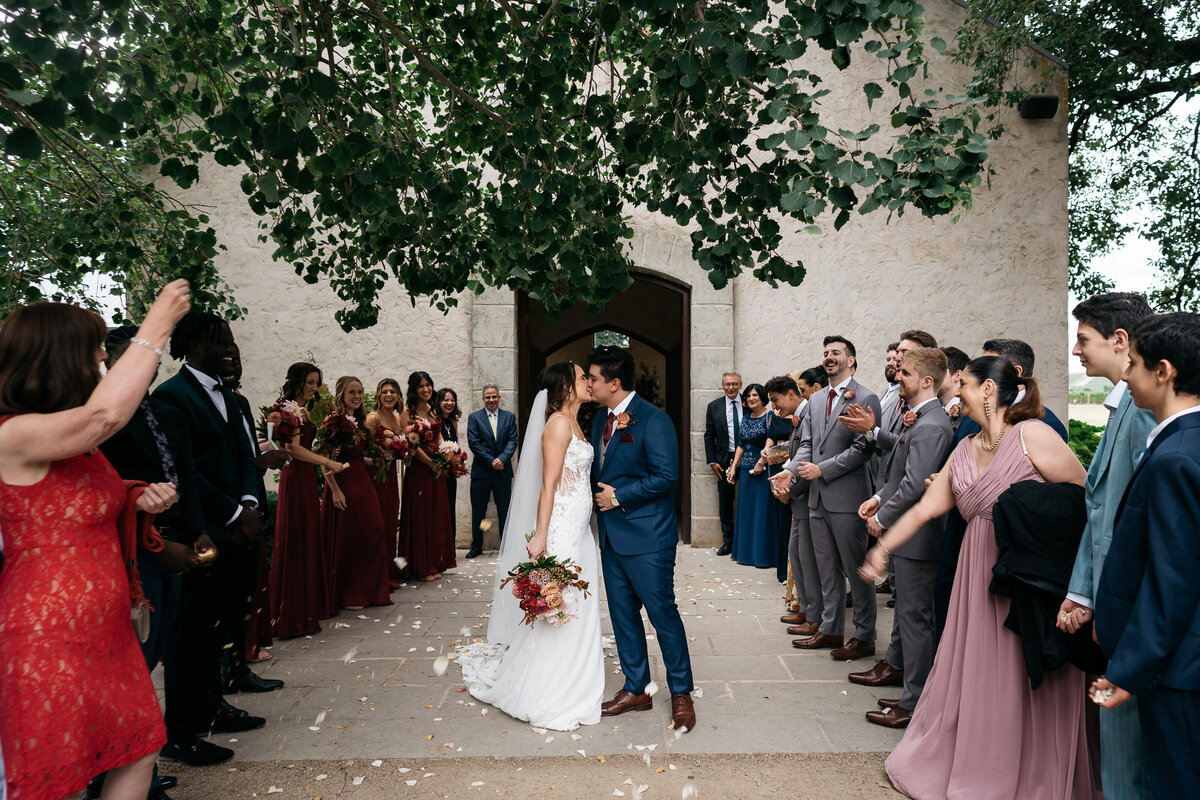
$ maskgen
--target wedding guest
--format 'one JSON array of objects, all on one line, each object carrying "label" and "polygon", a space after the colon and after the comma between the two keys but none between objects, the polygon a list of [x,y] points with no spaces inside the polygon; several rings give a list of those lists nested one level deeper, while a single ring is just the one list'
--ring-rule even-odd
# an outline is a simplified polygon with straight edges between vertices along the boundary
[{"label": "wedding guest", "polygon": [[734,540],[736,487],[727,481],[728,470],[734,462],[734,456],[740,437],[740,425],[745,412],[741,396],[743,382],[739,373],[730,370],[722,376],[723,395],[707,405],[704,439],[706,461],[717,479],[719,514],[723,541],[716,554],[720,556],[731,555]]},{"label": "wedding guest", "polygon": [[[951,346],[944,346],[939,348],[947,358],[948,366],[946,377],[938,391],[938,400],[951,418],[953,430],[957,432],[960,424],[964,421],[969,421],[969,418],[961,414],[961,404],[958,396],[962,371],[970,361],[969,355],[957,347]],[[952,441],[951,448],[955,445]]]},{"label": "wedding guest", "polygon": [[476,558],[482,553],[483,535],[481,524],[486,516],[489,498],[493,498],[496,505],[499,535],[503,537],[503,528],[508,512],[513,476],[512,460],[517,448],[519,436],[516,416],[510,412],[500,408],[501,398],[498,387],[494,384],[485,384],[482,396],[484,408],[474,412],[469,416],[467,429],[468,447],[475,456],[471,469],[472,542],[467,558]]},{"label": "wedding guest", "polygon": [[[453,531],[450,520],[445,481],[427,452],[418,448],[405,472],[401,510],[399,542],[400,556],[407,562],[401,576],[429,581],[440,579],[443,572],[456,566]],[[422,421],[432,428],[436,446],[440,445],[442,424],[433,406],[434,385],[427,372],[417,371],[409,375],[406,396],[406,404],[400,421],[404,428]]]},{"label": "wedding guest", "polygon": [[[451,388],[443,388],[436,393],[436,404],[442,423],[442,435],[443,441],[459,442],[458,427],[458,422],[461,417],[461,411],[458,406],[457,393]],[[447,475],[447,494],[452,530],[457,531],[456,521],[457,479],[454,475]]]},{"label": "wedding guest", "polygon": [[[821,586],[823,613],[819,628],[811,637],[792,642],[801,649],[832,648],[832,657],[845,661],[875,654],[876,610],[874,585],[863,580],[852,567],[866,555],[866,523],[856,515],[859,507],[871,491],[866,465],[873,448],[863,434],[854,434],[837,420],[850,402],[870,410],[878,417],[881,413],[877,396],[855,380],[856,358],[854,345],[843,336],[826,336],[823,363],[830,385],[809,398],[815,405],[808,410],[809,427],[795,455],[774,479],[779,487],[787,487],[796,477],[809,482],[809,523]],[[846,591],[844,578],[849,573],[853,610],[854,636],[844,643]]]},{"label": "wedding guest", "polygon": [[[859,508],[859,516],[866,520],[869,535],[878,537],[919,501],[925,490],[925,479],[943,466],[945,450],[952,436],[951,423],[936,395],[948,372],[946,356],[936,348],[923,347],[905,352],[898,375],[902,413],[886,434],[895,441],[884,454],[879,475],[880,489]],[[896,583],[896,611],[890,645],[885,656],[871,670],[849,674],[850,682],[873,687],[903,686],[902,696],[880,709],[867,712],[867,720],[890,728],[906,727],[917,704],[935,656],[933,582],[940,555],[943,521],[940,516],[925,524],[912,538],[894,552],[891,561]]]},{"label": "wedding guest", "polygon": [[[790,511],[789,532],[785,561],[790,563],[799,610],[781,617],[781,622],[789,626],[788,632],[795,636],[799,626],[805,625],[810,618],[815,620],[821,617],[821,601],[819,579],[808,529],[807,486],[801,482],[796,488],[796,495],[792,496],[790,485],[785,491],[771,485],[772,495]],[[782,376],[770,379],[765,386],[772,408],[782,416],[790,417],[792,422],[787,438],[789,457],[794,457],[802,437],[807,399],[791,377]],[[801,374],[801,380],[807,375],[815,380],[816,376],[806,371]]]},{"label": "wedding guest", "polygon": [[331,475],[341,472],[344,462],[331,460],[312,451],[318,426],[309,417],[323,380],[321,370],[309,362],[296,362],[289,367],[279,397],[300,405],[301,427],[285,446],[294,460],[280,475],[275,520],[275,544],[270,573],[273,632],[282,639],[317,633],[321,630],[320,621],[330,616],[326,560],[316,467]]},{"label": "wedding guest", "polygon": [[[1034,369],[1035,357],[1034,351],[1026,342],[1015,339],[993,339],[985,342],[983,346],[983,355],[994,355],[1008,359],[1014,366],[1021,378],[1032,378]],[[1069,435],[1066,427],[1049,408],[1043,407],[1044,415],[1043,421],[1057,432],[1064,442],[1069,442]],[[1023,398],[1024,384],[1018,393]]]},{"label": "wedding guest", "polygon": [[[372,485],[377,495],[385,533],[386,566],[390,589],[397,589],[400,584],[400,569],[397,564],[400,500],[398,465],[394,460],[389,460],[382,480],[373,480]],[[400,420],[401,387],[397,381],[391,378],[385,378],[378,383],[375,393],[374,408],[366,417],[366,427],[373,435],[380,426],[398,433],[402,430]],[[377,470],[378,466],[370,466],[373,473]]]},{"label": "wedding guest", "polygon": [[323,527],[329,576],[330,606],[331,614],[341,610],[358,611],[367,606],[390,605],[385,529],[378,496],[367,465],[364,460],[367,437],[371,435],[366,426],[366,415],[363,409],[364,393],[363,383],[355,376],[341,376],[335,384],[334,405],[336,410],[356,421],[357,427],[347,447],[332,446],[327,452],[330,458],[350,465],[338,475],[326,474]]},{"label": "wedding guest", "polygon": [[899,386],[897,378],[902,357],[899,351],[899,342],[894,342],[887,345],[885,361],[885,393],[880,397],[881,408],[886,416],[898,401],[899,391]]},{"label": "wedding guest", "polygon": [[[965,412],[981,425],[981,432],[962,442],[917,503],[876,541],[861,571],[868,577],[883,574],[889,555],[957,503],[968,523],[946,631],[921,697],[903,738],[884,764],[895,788],[912,798],[1057,798],[1063,800],[1099,800],[1086,743],[1084,674],[1069,664],[1047,673],[1036,692],[1031,688],[1020,637],[1005,627],[1011,601],[988,591],[998,554],[991,511],[1001,493],[1022,480],[1083,484],[1086,475],[1072,451],[1040,420],[1042,409],[1036,380],[1020,376],[1008,360],[987,355],[973,360],[963,372],[960,393]],[[1015,400],[1022,380],[1027,388],[1020,404]]]},{"label": "wedding guest", "polygon": [[1121,707],[1136,696],[1150,787],[1156,799],[1192,797],[1200,781],[1195,720],[1200,716],[1200,586],[1195,578],[1200,556],[1195,520],[1200,518],[1200,330],[1200,315],[1181,312],[1143,318],[1133,326],[1125,380],[1137,406],[1151,411],[1157,423],[1147,437],[1147,445],[1117,510],[1110,547],[1095,594],[1095,633],[1098,642],[1110,659],[1105,676],[1093,683],[1092,696],[1107,711]]},{"label": "wedding guest", "polygon": [[[215,314],[193,310],[181,320],[171,337],[170,356],[185,363],[178,373],[157,388],[153,396],[175,408],[191,447],[190,456],[199,474],[206,536],[197,541],[201,548],[217,553],[209,569],[184,575],[179,612],[164,657],[164,686],[168,742],[161,756],[197,767],[231,759],[233,751],[199,738],[198,732],[240,733],[265,726],[266,719],[248,714],[222,700],[221,661],[225,649],[245,640],[246,574],[253,576],[261,525],[259,490],[261,479],[255,467],[252,430],[243,419],[236,396],[220,379],[234,364],[235,340],[228,324]],[[247,670],[238,688],[267,691],[283,686],[282,681],[268,683]]]},{"label": "wedding guest", "polygon": [[783,420],[767,407],[768,391],[760,384],[750,383],[741,396],[747,412],[740,425],[739,440],[726,481],[731,485],[737,484],[737,511],[734,530],[733,559],[740,564],[762,568],[782,569],[786,581],[786,551],[787,509],[772,498],[769,477],[777,469],[768,467],[761,458],[764,449],[790,437],[792,429],[790,420]]},{"label": "wedding guest", "polygon": [[[173,325],[187,312],[191,297],[186,281],[178,280],[165,287],[145,317],[129,351],[101,381],[106,325],[97,314],[63,303],[40,303],[16,309],[0,326],[0,525],[4,532],[4,559],[0,577],[0,735],[3,745],[5,786],[18,798],[63,798],[81,791],[96,773],[106,771],[105,800],[145,800],[157,752],[167,738],[155,691],[129,619],[131,588],[116,525],[126,501],[126,487],[98,448],[128,422],[145,397]],[[154,515],[173,506],[177,495],[169,484],[155,484],[139,495],[137,511]]]},{"label": "wedding guest", "polygon": [[[1153,312],[1142,295],[1116,292],[1093,296],[1075,306],[1072,312],[1079,325],[1073,351],[1090,377],[1106,377],[1114,386],[1104,403],[1109,412],[1107,424],[1088,470],[1084,496],[1088,520],[1075,561],[1068,592],[1059,613],[1058,627],[1071,634],[1092,618],[1097,589],[1112,539],[1117,510],[1156,421],[1152,411],[1136,406],[1123,377],[1130,363],[1130,332]],[[1100,764],[1103,789],[1106,800],[1132,800],[1151,796],[1136,702],[1131,701],[1114,708],[1100,709]]]}]

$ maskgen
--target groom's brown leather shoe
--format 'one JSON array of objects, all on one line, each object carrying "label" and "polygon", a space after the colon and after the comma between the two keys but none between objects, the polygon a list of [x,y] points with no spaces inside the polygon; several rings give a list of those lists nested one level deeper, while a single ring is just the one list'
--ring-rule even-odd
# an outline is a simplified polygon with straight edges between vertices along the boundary
[{"label": "groom's brown leather shoe", "polygon": [[874,642],[865,642],[852,637],[844,647],[837,648],[831,652],[831,656],[838,660],[854,660],[868,656],[873,656],[876,651]]},{"label": "groom's brown leather shoe", "polygon": [[818,632],[809,638],[792,640],[793,647],[804,649],[837,648],[843,645],[843,636],[834,636]]},{"label": "groom's brown leather shoe", "polygon": [[650,710],[652,706],[652,696],[644,693],[636,695],[624,690],[620,690],[611,701],[602,703],[602,716],[615,716],[631,710]]},{"label": "groom's brown leather shoe", "polygon": [[801,625],[806,622],[806,615],[802,612],[795,612],[784,615],[780,617],[780,622],[792,626]]},{"label": "groom's brown leather shoe", "polygon": [[672,706],[672,716],[675,732],[684,729],[689,731],[694,729],[696,722],[696,718],[693,701],[690,694],[672,694],[671,698]]},{"label": "groom's brown leather shoe", "polygon": [[862,672],[851,673],[847,676],[849,681],[856,684],[874,687],[885,686],[904,686],[904,671],[896,669],[889,664],[886,659],[882,659],[870,670]]},{"label": "groom's brown leather shoe", "polygon": [[866,717],[867,721],[890,728],[906,728],[911,720],[913,712],[898,706],[886,709],[879,711],[870,711],[866,712]]},{"label": "groom's brown leather shoe", "polygon": [[815,622],[806,622],[801,624],[790,626],[786,630],[787,634],[798,636],[811,636],[815,634],[819,631],[819,624]]}]

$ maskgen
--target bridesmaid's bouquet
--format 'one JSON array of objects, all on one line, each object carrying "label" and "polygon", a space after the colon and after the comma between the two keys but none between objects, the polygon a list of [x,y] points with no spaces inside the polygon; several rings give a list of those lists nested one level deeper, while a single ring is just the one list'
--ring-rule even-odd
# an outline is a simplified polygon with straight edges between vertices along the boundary
[{"label": "bridesmaid's bouquet", "polygon": [[317,448],[324,451],[339,451],[351,448],[355,445],[359,429],[357,422],[354,418],[335,408],[328,413],[323,420],[318,430],[316,441]]},{"label": "bridesmaid's bouquet", "polygon": [[557,628],[576,617],[565,609],[572,597],[563,590],[572,587],[582,592],[584,597],[589,596],[589,583],[580,578],[582,569],[567,559],[560,563],[554,555],[544,555],[535,560],[518,564],[500,585],[501,589],[511,581],[514,585],[512,593],[520,601],[519,606],[525,613],[522,623],[532,626],[539,618]]},{"label": "bridesmaid's bouquet", "polygon": [[379,453],[378,459],[380,463],[373,477],[376,482],[383,482],[386,477],[389,465],[396,460],[404,461],[408,457],[409,443],[407,437],[401,436],[392,430],[381,425],[375,429],[374,444]]},{"label": "bridesmaid's bouquet", "polygon": [[265,439],[283,444],[290,443],[293,437],[299,433],[303,420],[301,407],[294,401],[278,398],[271,407],[263,407],[258,431]]},{"label": "bridesmaid's bouquet", "polygon": [[406,458],[406,463],[414,457],[417,449],[425,450],[431,458],[438,451],[437,436],[430,421],[424,418],[418,418],[405,428],[404,433],[409,445]]},{"label": "bridesmaid's bouquet", "polygon": [[457,443],[452,441],[444,441],[431,457],[439,475],[451,476],[457,479],[467,474],[467,455]]}]

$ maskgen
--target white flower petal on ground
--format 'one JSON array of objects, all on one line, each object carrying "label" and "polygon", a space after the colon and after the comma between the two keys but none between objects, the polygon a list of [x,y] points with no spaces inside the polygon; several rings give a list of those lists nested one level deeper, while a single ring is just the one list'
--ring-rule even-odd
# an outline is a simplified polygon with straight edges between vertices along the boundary
[{"label": "white flower petal on ground", "polygon": [[612,796],[623,797],[625,796],[625,793],[619,789],[614,789],[612,795]]},{"label": "white flower petal on ground", "polygon": [[355,786],[360,786],[364,781],[364,776],[357,776],[353,778],[352,783]]},{"label": "white flower petal on ground", "polygon": [[693,693],[694,699],[701,699],[703,696],[703,688],[696,688]]},{"label": "white flower petal on ground", "polygon": [[356,645],[349,650],[343,657],[343,662],[347,665],[353,661],[356,655],[358,650],[358,646]]},{"label": "white flower petal on ground", "polygon": [[267,794],[279,793],[283,793],[284,790],[273,785],[268,789]]},{"label": "white flower petal on ground", "polygon": [[328,778],[329,776],[323,773],[316,776],[315,780],[320,781]]},{"label": "white flower petal on ground", "polygon": [[316,726],[309,726],[309,730],[313,732],[318,732],[320,731],[320,727]]},{"label": "white flower petal on ground", "polygon": [[398,770],[400,774],[406,774],[411,771],[411,768],[403,767],[399,767]]},{"label": "white flower petal on ground", "polygon": [[407,786],[415,786],[417,782],[414,778],[410,780],[406,780],[405,782]]},{"label": "white flower petal on ground", "polygon": [[674,730],[674,735],[677,742],[688,730],[687,726],[682,726]]},{"label": "white flower petal on ground", "polygon": [[378,767],[382,766],[383,762],[382,760],[375,760],[370,764],[374,767]]},{"label": "white flower petal on ground", "polygon": [[477,787],[485,785],[483,781],[474,781],[476,782],[472,782],[471,786],[473,787]]}]

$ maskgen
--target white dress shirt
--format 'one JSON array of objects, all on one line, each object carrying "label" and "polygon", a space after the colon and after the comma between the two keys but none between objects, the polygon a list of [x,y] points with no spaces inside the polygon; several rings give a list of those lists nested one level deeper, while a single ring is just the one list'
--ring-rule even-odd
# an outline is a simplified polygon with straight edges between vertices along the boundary
[{"label": "white dress shirt", "polygon": [[734,419],[736,414],[738,422],[739,432],[742,418],[742,403],[740,397],[730,398],[726,395],[725,404],[727,428],[727,434],[729,445],[729,451],[732,452],[737,449],[738,443],[735,437]]}]

